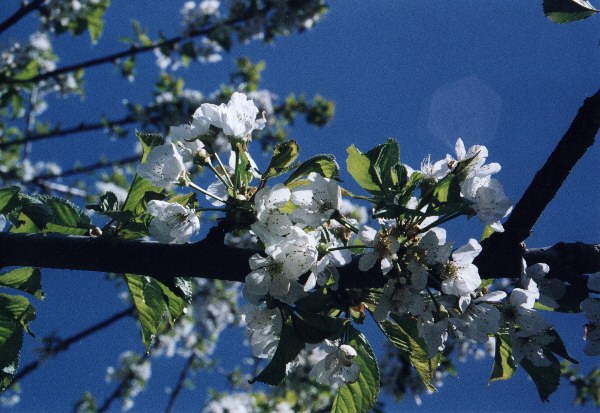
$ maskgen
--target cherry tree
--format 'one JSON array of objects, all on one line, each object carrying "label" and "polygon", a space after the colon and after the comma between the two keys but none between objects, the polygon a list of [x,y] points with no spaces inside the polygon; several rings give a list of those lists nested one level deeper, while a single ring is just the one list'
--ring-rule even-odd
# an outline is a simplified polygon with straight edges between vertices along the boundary
[{"label": "cherry tree", "polygon": [[[26,43],[14,42],[2,50],[0,103],[2,116],[0,211],[5,230],[0,233],[0,287],[0,384],[4,405],[18,402],[18,383],[48,360],[81,340],[129,316],[137,319],[145,352],[120,354],[120,367],[108,367],[107,380],[119,383],[112,394],[101,402],[88,392],[75,404],[75,411],[106,411],[118,398],[126,411],[151,378],[153,358],[179,356],[187,359],[165,405],[172,412],[190,374],[212,368],[226,376],[234,392],[212,396],[204,410],[366,412],[376,408],[380,387],[400,397],[407,387],[416,395],[435,390],[440,376],[449,371],[458,349],[487,347],[492,353],[490,382],[510,379],[519,368],[527,372],[542,400],[547,400],[565,376],[576,386],[578,402],[599,401],[598,369],[582,376],[572,365],[577,363],[544,312],[582,313],[586,318],[584,353],[593,356],[600,354],[600,252],[598,245],[558,242],[551,247],[529,248],[525,244],[540,216],[594,140],[600,126],[600,91],[585,98],[571,125],[516,203],[503,191],[501,166],[485,146],[456,137],[452,152],[433,159],[424,153],[420,166],[403,163],[398,140],[392,138],[375,145],[360,141],[346,149],[345,159],[337,160],[332,154],[301,154],[302,143],[287,136],[298,114],[317,127],[326,125],[333,114],[333,103],[318,95],[308,101],[303,95],[277,100],[273,92],[260,87],[263,64],[239,57],[230,82],[205,96],[169,73],[178,68],[211,63],[253,41],[274,42],[278,37],[309,30],[328,10],[324,1],[233,1],[225,5],[216,0],[182,3],[180,34],[170,37],[159,32],[154,41],[140,22],[133,21],[133,36],[121,39],[127,46],[121,51],[59,67],[52,43],[63,34],[88,35],[92,43],[99,42],[109,0],[70,1],[34,0],[23,4],[0,24],[1,34],[28,16],[36,16],[39,26]],[[67,338],[47,337],[38,359],[24,365],[20,361],[21,348],[34,326],[36,300],[44,299],[41,276],[44,267],[102,272],[127,287],[126,309]],[[128,81],[136,78],[136,56],[152,52],[161,71],[150,103],[124,102],[124,116],[65,127],[40,121],[51,97],[85,93],[85,72],[112,63]],[[50,162],[31,163],[32,144],[42,140],[63,141],[79,133],[100,131],[117,140],[131,135],[131,125],[137,125],[137,144],[131,155],[66,169]],[[225,371],[212,360],[220,333],[233,324],[245,327],[254,372]],[[555,23],[570,23],[598,13],[587,0],[544,1],[544,14]],[[481,228],[461,246],[447,224],[478,220]],[[384,337],[390,352],[384,362],[378,361],[371,342]],[[63,184],[60,178],[91,172],[92,176],[76,185]],[[380,338],[369,337],[362,331],[368,322],[380,329]],[[110,175],[97,173],[111,167]],[[255,156],[267,152],[267,160]]]}]

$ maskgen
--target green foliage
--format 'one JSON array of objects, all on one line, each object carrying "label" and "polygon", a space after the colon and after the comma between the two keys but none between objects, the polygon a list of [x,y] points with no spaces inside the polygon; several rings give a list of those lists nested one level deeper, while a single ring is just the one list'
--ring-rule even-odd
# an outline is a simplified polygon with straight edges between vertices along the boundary
[{"label": "green foliage", "polygon": [[585,0],[544,0],[543,4],[545,16],[556,23],[563,24],[578,21],[589,17],[599,12],[598,10],[593,7],[589,1]]},{"label": "green foliage", "polygon": [[429,391],[436,391],[436,389],[431,383],[436,369],[439,363],[440,357],[439,354],[431,360],[428,356],[424,340],[418,335],[417,322],[416,320],[407,315],[400,316],[394,314],[390,315],[394,322],[387,320],[377,323],[389,340],[411,364],[416,370],[423,383]]},{"label": "green foliage", "polygon": [[332,339],[339,338],[342,334],[349,321],[348,319],[336,318],[307,312],[292,315],[292,321],[294,329],[298,338],[307,343],[315,344],[320,343],[325,339]]},{"label": "green foliage", "polygon": [[19,290],[32,295],[43,301],[44,295],[41,284],[41,273],[39,269],[30,267],[22,267],[0,275],[0,286]]},{"label": "green foliage", "polygon": [[[24,331],[30,334],[29,323],[35,319],[35,309],[29,302],[27,298],[19,295],[11,295],[0,292],[0,392],[4,391],[11,383],[18,366]],[[40,270],[32,268],[20,268],[0,275],[0,286],[15,289],[32,295],[40,299],[45,296],[41,288]]]},{"label": "green foliage", "polygon": [[374,353],[366,339],[361,333],[353,328],[350,328],[349,343],[357,352],[357,356],[353,360],[360,367],[360,373],[357,382],[350,384],[345,384],[340,387],[333,402],[332,413],[366,413],[372,410],[377,400],[380,386],[380,374]]},{"label": "green foliage", "polygon": [[294,329],[290,323],[286,323],[283,327],[277,349],[272,359],[265,369],[258,375],[250,381],[250,383],[259,382],[271,385],[277,385],[286,377],[286,365],[297,357],[301,350],[304,349],[305,342],[298,338]]},{"label": "green foliage", "polygon": [[111,192],[108,192],[102,195],[101,195],[97,204],[87,205],[86,208],[93,210],[102,215],[107,216],[114,220],[119,222],[126,223],[132,219],[134,215],[132,211],[121,211],[118,202],[118,200],[115,194]]},{"label": "green foliage", "polygon": [[555,392],[559,387],[561,374],[560,371],[560,364],[557,358],[548,350],[544,349],[544,355],[550,360],[551,364],[548,366],[539,367],[534,365],[529,359],[525,358],[522,360],[520,364],[531,378],[535,385],[539,395],[542,401],[546,402],[551,394]]},{"label": "green foliage", "polygon": [[307,176],[312,172],[315,172],[326,178],[339,180],[339,167],[333,155],[317,155],[302,163],[298,166],[286,180],[285,185]]},{"label": "green foliage", "polygon": [[510,379],[513,375],[517,368],[512,355],[512,348],[510,344],[510,339],[508,334],[496,334],[495,337],[496,341],[496,345],[493,368],[489,381],[490,383],[496,381]]},{"label": "green foliage", "polygon": [[291,140],[275,146],[272,157],[266,171],[262,176],[263,180],[278,176],[288,171],[294,167],[294,163],[298,157],[299,153],[299,148],[295,140]]},{"label": "green foliage", "polygon": [[579,373],[579,368],[564,360],[561,364],[561,375],[568,380],[575,387],[576,393],[574,404],[579,405],[585,405],[589,402],[595,404],[596,407],[600,407],[600,368],[597,367],[593,369],[586,375]]},{"label": "green foliage", "polygon": [[142,339],[148,351],[152,344],[156,335],[165,325],[165,311],[167,311],[167,321],[171,327],[175,320],[181,316],[184,310],[190,302],[190,298],[187,294],[190,290],[189,286],[182,280],[175,282],[183,288],[181,296],[177,295],[167,287],[155,279],[148,277],[139,275],[127,274],[125,277],[132,299],[138,315],[142,331]]}]

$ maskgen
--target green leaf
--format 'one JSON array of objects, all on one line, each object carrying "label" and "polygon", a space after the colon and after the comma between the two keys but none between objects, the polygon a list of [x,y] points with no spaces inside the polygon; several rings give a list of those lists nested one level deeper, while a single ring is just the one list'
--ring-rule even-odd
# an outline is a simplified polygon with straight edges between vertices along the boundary
[{"label": "green leaf", "polygon": [[339,338],[342,334],[346,326],[349,321],[347,319],[337,318],[311,313],[303,313],[305,314],[292,315],[292,321],[297,337],[307,343],[315,344],[321,342],[327,338],[332,339]]},{"label": "green leaf", "polygon": [[83,235],[92,226],[89,217],[72,202],[62,198],[46,195],[40,195],[36,198],[51,210],[51,214],[46,225],[47,232],[56,232],[77,235]]},{"label": "green leaf", "polygon": [[5,316],[0,309],[0,392],[2,392],[11,385],[13,377],[17,370],[23,339],[23,328],[13,319]]},{"label": "green leaf", "polygon": [[174,286],[177,291],[175,292],[163,284],[158,282],[161,288],[166,305],[168,316],[169,325],[173,327],[174,323],[180,316],[184,314],[185,310],[192,300],[192,292],[191,281],[178,277],[174,279]]},{"label": "green leaf", "polygon": [[544,349],[544,354],[551,362],[550,366],[539,367],[534,365],[529,359],[525,358],[520,363],[533,381],[537,389],[539,395],[542,401],[548,401],[549,396],[559,388],[561,374],[560,371],[560,364],[552,352]]},{"label": "green leaf", "polygon": [[143,153],[141,163],[145,162],[147,157],[152,149],[154,147],[163,145],[165,143],[165,139],[159,134],[150,133],[146,133],[135,131],[136,135],[138,139],[142,145]]},{"label": "green leaf", "polygon": [[126,223],[130,221],[134,216],[131,211],[119,211],[119,205],[118,200],[115,194],[110,191],[100,196],[98,204],[86,205],[86,208],[93,210],[99,213],[99,214],[107,216],[114,220],[122,223]]},{"label": "green leaf", "polygon": [[37,60],[33,59],[32,58],[22,70],[12,77],[14,80],[25,81],[30,79],[36,76],[39,72],[39,64]]},{"label": "green leaf", "polygon": [[297,357],[301,350],[304,349],[305,343],[297,337],[293,327],[290,323],[286,323],[283,327],[277,349],[272,359],[265,369],[258,375],[250,381],[251,384],[257,381],[271,385],[277,385],[286,377],[286,365]]},{"label": "green leaf", "polygon": [[590,2],[586,0],[544,0],[543,6],[545,16],[556,23],[560,24],[573,22],[587,18],[599,12],[594,8]]},{"label": "green leaf", "polygon": [[429,359],[424,340],[418,335],[417,324],[416,320],[407,315],[399,316],[391,314],[391,318],[396,322],[393,322],[388,320],[378,323],[384,333],[390,341],[412,365],[416,370],[423,383],[429,391],[437,391],[435,387],[431,384],[435,371],[439,363],[439,355],[433,359]]},{"label": "green leaf", "polygon": [[506,380],[512,377],[517,368],[512,355],[512,348],[509,341],[510,339],[508,334],[495,334],[496,341],[496,345],[493,368],[489,381],[489,383],[500,380]]},{"label": "green leaf", "polygon": [[87,16],[88,29],[92,43],[96,43],[100,37],[102,33],[103,29],[103,17],[106,10],[110,4],[110,0],[105,0],[97,5]]},{"label": "green leaf", "polygon": [[[394,139],[388,139],[385,144],[379,146],[373,149],[373,156],[377,155],[374,164],[374,171],[379,181],[382,184],[384,189],[389,189],[398,186],[398,176],[394,168],[399,164],[400,152],[400,148],[398,142]],[[371,150],[366,155],[370,157]]]},{"label": "green leaf", "polygon": [[131,211],[136,216],[141,215],[145,210],[145,199],[146,193],[161,193],[162,188],[155,186],[149,181],[136,174],[133,181],[130,189],[121,211]]},{"label": "green leaf", "polygon": [[36,268],[27,267],[23,268],[19,268],[4,274],[0,275],[0,286],[16,289],[30,294],[41,300],[44,298],[44,292],[42,291],[41,280],[41,271]]},{"label": "green leaf", "polygon": [[567,350],[565,345],[558,333],[554,328],[551,328],[546,331],[546,333],[551,336],[555,338],[550,344],[545,346],[549,350],[561,357],[573,363],[578,364],[578,361],[571,357]]},{"label": "green leaf", "polygon": [[162,322],[164,313],[167,306],[163,297],[163,293],[160,283],[152,278],[138,275],[128,274],[125,277],[142,328],[142,339],[148,351]]},{"label": "green leaf", "polygon": [[381,192],[381,188],[374,175],[373,171],[373,163],[367,155],[363,154],[352,144],[347,150],[348,156],[346,162],[348,171],[360,186],[367,191],[376,194]]},{"label": "green leaf", "polygon": [[372,410],[377,400],[380,386],[380,377],[379,370],[374,353],[364,336],[358,331],[351,327],[349,344],[357,351],[357,355],[353,361],[359,365],[360,373],[357,382],[350,384],[345,384],[340,387],[333,402],[331,413],[366,413]]},{"label": "green leaf", "polygon": [[16,296],[5,294],[0,294],[0,315],[10,318],[16,322],[30,334],[29,325],[28,327],[29,322],[35,319],[36,315],[35,306],[34,308],[24,296]]},{"label": "green leaf", "polygon": [[263,174],[262,179],[268,179],[282,174],[288,171],[299,155],[299,148],[295,140],[291,140],[286,142],[278,144],[275,146],[271,160],[267,168],[267,171]]},{"label": "green leaf", "polygon": [[326,288],[320,288],[299,299],[295,304],[297,309],[304,313],[317,313],[322,311],[330,301],[331,299]]},{"label": "green leaf", "polygon": [[17,199],[18,201],[18,195],[20,191],[20,188],[15,186],[0,189],[0,213],[5,214],[14,208],[14,204]]},{"label": "green leaf", "polygon": [[339,180],[339,167],[333,155],[318,155],[302,163],[298,166],[290,176],[286,179],[285,184],[287,184],[306,176],[313,172],[315,172],[326,178]]}]

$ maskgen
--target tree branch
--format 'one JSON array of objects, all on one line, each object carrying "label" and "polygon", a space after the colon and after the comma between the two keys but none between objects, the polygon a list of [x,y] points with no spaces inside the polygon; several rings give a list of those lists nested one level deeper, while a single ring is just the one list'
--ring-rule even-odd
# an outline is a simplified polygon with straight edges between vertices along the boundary
[{"label": "tree branch", "polygon": [[71,168],[60,173],[56,174],[49,173],[45,174],[41,174],[32,178],[31,180],[24,183],[34,183],[51,179],[61,178],[74,175],[92,172],[98,169],[121,165],[124,165],[140,161],[142,155],[134,155],[131,156],[112,161],[100,161],[89,165]]},{"label": "tree branch", "polygon": [[174,408],[175,403],[179,395],[185,384],[185,381],[190,370],[196,358],[196,354],[193,352],[188,358],[181,372],[176,385],[171,394],[166,408],[164,413],[172,413]]},{"label": "tree branch", "polygon": [[[250,270],[248,260],[256,251],[231,247],[223,244],[221,231],[215,227],[205,239],[197,243],[179,245],[104,237],[88,237],[53,234],[34,234],[0,233],[0,267],[21,266],[138,274],[151,276],[168,285],[172,283],[173,278],[180,276],[243,282]],[[561,278],[570,281],[577,275],[600,271],[600,245],[570,244],[560,243],[551,248],[536,249],[524,252],[525,259],[531,264],[536,262],[559,263],[568,270]],[[377,267],[365,273],[358,269],[358,262],[356,258],[352,263],[339,269],[341,286],[345,288],[374,288],[383,286],[385,279]],[[504,267],[498,267],[501,263],[484,263],[496,270],[491,274],[480,269],[481,278],[519,277],[520,268],[513,272],[510,262]]]},{"label": "tree branch", "polygon": [[2,33],[15,24],[21,19],[31,12],[39,8],[45,0],[34,0],[26,5],[21,7],[12,15],[0,24],[0,34]]},{"label": "tree branch", "polygon": [[134,307],[130,307],[82,331],[64,339],[58,339],[55,343],[50,343],[49,347],[44,349],[44,354],[36,360],[28,364],[19,370],[19,372],[13,377],[13,384],[21,380],[29,374],[33,372],[50,358],[69,349],[71,345],[99,331],[128,316],[133,315],[134,311]]},{"label": "tree branch", "polygon": [[212,32],[224,26],[234,25],[254,17],[258,15],[267,13],[271,6],[267,6],[259,10],[251,9],[243,15],[216,23],[204,29],[190,31],[189,34],[176,36],[168,39],[153,42],[146,46],[133,46],[126,50],[101,57],[92,59],[39,74],[30,78],[22,79],[13,79],[7,78],[0,80],[0,83],[7,84],[17,84],[36,83],[51,78],[55,78],[63,74],[86,68],[100,65],[116,61],[122,58],[132,56],[149,51],[160,48],[170,47],[182,41],[198,37],[204,35],[208,35]]},{"label": "tree branch", "polygon": [[517,204],[504,225],[505,232],[494,234],[482,242],[483,250],[473,263],[479,268],[481,273],[496,277],[501,277],[503,272],[512,274],[519,271],[522,256],[525,249],[523,243],[530,235],[533,227],[546,207],[552,200],[575,165],[593,143],[600,127],[600,89],[592,96],[586,99],[569,128],[543,166],[536,174],[531,183]]}]

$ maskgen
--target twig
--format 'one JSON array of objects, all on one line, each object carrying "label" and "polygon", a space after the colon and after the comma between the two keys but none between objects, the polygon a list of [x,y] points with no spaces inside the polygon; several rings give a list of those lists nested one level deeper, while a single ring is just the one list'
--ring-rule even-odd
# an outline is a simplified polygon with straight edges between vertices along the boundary
[{"label": "twig", "polygon": [[0,24],[0,34],[2,33],[15,24],[21,19],[31,12],[39,8],[45,0],[34,0],[26,5],[20,8],[12,15]]},{"label": "twig", "polygon": [[140,155],[134,155],[128,157],[112,161],[101,161],[88,165],[80,167],[75,167],[61,172],[57,174],[48,173],[39,175],[34,177],[29,181],[24,183],[34,183],[39,181],[43,181],[51,179],[61,178],[74,175],[92,172],[98,169],[128,164],[140,161]]},{"label": "twig", "polygon": [[82,331],[64,339],[59,340],[57,344],[54,344],[52,348],[42,356],[20,369],[13,379],[13,383],[21,380],[34,371],[43,364],[50,358],[69,349],[72,344],[81,340],[109,326],[123,318],[131,315],[135,312],[133,306],[126,309]]},{"label": "twig", "polygon": [[182,370],[177,383],[171,394],[166,408],[164,413],[172,413],[176,400],[180,393],[183,388],[185,381],[190,370],[196,358],[195,352],[193,352],[188,358]]},{"label": "twig", "polygon": [[[121,396],[124,388],[131,380],[135,378],[133,371],[130,371],[128,375],[120,382],[118,386],[96,411],[96,413],[103,413],[107,411],[115,400]],[[140,359],[136,364],[140,364],[147,360],[150,354],[147,351]]]}]

